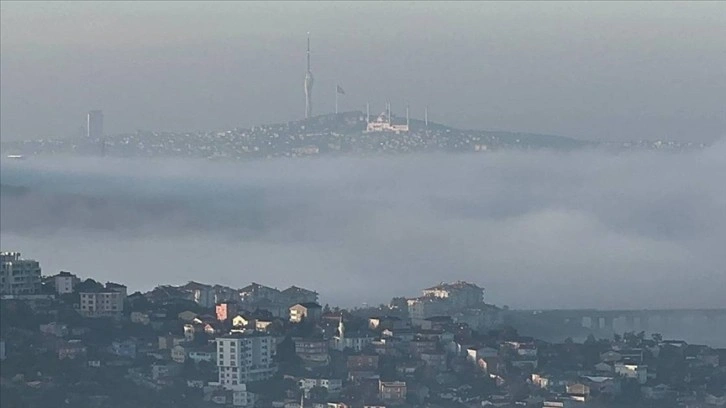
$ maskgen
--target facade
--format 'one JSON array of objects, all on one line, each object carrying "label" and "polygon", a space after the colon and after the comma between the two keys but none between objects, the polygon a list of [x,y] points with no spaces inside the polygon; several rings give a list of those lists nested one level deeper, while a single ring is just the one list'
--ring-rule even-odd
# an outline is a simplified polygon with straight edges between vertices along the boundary
[{"label": "facade", "polygon": [[343,351],[349,349],[355,352],[361,352],[367,346],[373,342],[376,338],[369,331],[363,331],[350,333],[346,332],[344,323],[341,317],[337,330],[337,335],[331,339],[331,347],[336,350]]},{"label": "facade", "polygon": [[627,363],[615,363],[614,368],[615,373],[622,376],[629,378],[635,379],[640,384],[645,384],[647,381],[647,366],[643,364]]},{"label": "facade", "polygon": [[348,356],[347,361],[347,367],[348,371],[370,371],[377,372],[379,365],[379,355],[368,355],[362,354],[360,355],[354,355]]},{"label": "facade", "polygon": [[0,252],[0,295],[33,295],[41,293],[41,269],[38,261],[26,259],[22,259],[20,252]]},{"label": "facade", "polygon": [[103,112],[100,110],[90,110],[87,115],[87,138],[98,139],[103,136]]},{"label": "facade", "polygon": [[379,381],[379,395],[381,399],[386,402],[403,402],[406,400],[407,392],[407,386],[405,381]]},{"label": "facade", "polygon": [[106,285],[106,289],[112,291],[119,293],[125,299],[127,296],[127,287],[124,285],[111,282],[107,282]]},{"label": "facade", "polygon": [[239,290],[239,297],[241,301],[248,303],[254,303],[263,300],[267,300],[273,302],[279,302],[282,298],[281,292],[277,289],[273,288],[253,282],[249,285]]},{"label": "facade", "polygon": [[269,379],[275,374],[277,368],[272,359],[275,352],[276,343],[272,337],[254,333],[248,334],[237,333],[224,336],[216,339],[217,349],[217,363],[219,379],[219,384],[223,386],[236,386],[248,382]]},{"label": "facade", "polygon": [[386,111],[382,113],[373,121],[371,121],[367,114],[367,123],[366,132],[392,132],[397,134],[403,132],[409,132],[409,118],[408,107],[406,110],[406,124],[393,124],[393,116],[390,108],[390,104],[386,104]]},{"label": "facade", "polygon": [[215,353],[216,349],[212,350],[207,349],[205,345],[205,347],[200,349],[190,350],[187,355],[188,358],[196,363],[199,363],[203,361],[208,362],[215,362]]},{"label": "facade", "polygon": [[339,351],[349,349],[355,352],[361,352],[367,346],[372,343],[375,339],[374,337],[366,334],[354,334],[349,336],[335,336],[333,339],[333,348]]},{"label": "facade", "polygon": [[420,354],[420,359],[428,366],[437,371],[445,371],[447,367],[447,357],[446,353],[442,352],[437,352],[424,352]]},{"label": "facade", "polygon": [[318,299],[318,292],[313,291],[295,286],[292,286],[280,292],[280,293],[285,302],[291,305],[299,303],[317,303]]},{"label": "facade", "polygon": [[53,281],[56,293],[61,294],[66,294],[73,293],[75,286],[80,283],[80,279],[75,275],[69,272],[62,271],[53,277]]},{"label": "facade", "polygon": [[215,308],[216,316],[217,320],[221,321],[225,321],[233,316],[237,313],[238,309],[237,304],[232,302],[224,302],[216,304]]},{"label": "facade", "polygon": [[329,395],[335,395],[339,394],[342,390],[342,379],[334,378],[303,378],[298,381],[299,388],[303,391],[305,397],[309,399],[309,393],[312,388],[317,387],[322,387],[327,389]]},{"label": "facade", "polygon": [[328,343],[322,339],[316,339],[294,338],[295,349],[296,355],[300,357],[305,362],[313,364],[327,364],[329,360],[328,347]]},{"label": "facade", "polygon": [[300,303],[296,304],[289,308],[290,314],[290,321],[294,323],[298,323],[305,319],[311,321],[319,321],[321,317],[322,313],[322,308],[319,304],[312,302],[308,302],[304,303]]},{"label": "facade", "polygon": [[187,351],[185,345],[179,344],[172,347],[170,351],[170,356],[172,360],[177,363],[182,364],[186,361],[187,355]]},{"label": "facade", "polygon": [[191,281],[184,286],[178,287],[187,294],[188,298],[203,307],[207,308],[211,308],[215,306],[215,289],[211,286]]},{"label": "facade", "polygon": [[445,314],[450,306],[446,299],[429,296],[422,297],[407,300],[408,310],[410,318],[413,324],[418,325],[424,324],[425,319],[435,316]]},{"label": "facade", "polygon": [[463,308],[476,306],[483,303],[484,295],[484,290],[478,286],[474,284],[462,281],[458,281],[451,283],[442,283],[436,286],[422,290],[424,297],[434,297],[448,300],[454,308]]},{"label": "facade", "polygon": [[107,284],[106,288],[98,288],[88,289],[80,292],[80,314],[85,317],[95,318],[98,317],[110,317],[119,316],[123,311],[126,289],[124,285],[123,289],[112,286],[115,284]]}]

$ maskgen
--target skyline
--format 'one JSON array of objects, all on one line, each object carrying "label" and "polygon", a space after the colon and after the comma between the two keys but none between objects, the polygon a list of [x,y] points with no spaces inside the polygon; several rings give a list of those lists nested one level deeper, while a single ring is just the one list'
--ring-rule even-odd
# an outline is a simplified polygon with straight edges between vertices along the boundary
[{"label": "skyline", "polygon": [[[340,110],[362,110],[366,101],[391,100],[395,106],[429,106],[432,120],[465,128],[521,131],[602,140],[661,139],[712,141],[723,135],[726,124],[722,95],[726,93],[724,44],[716,39],[726,35],[726,9],[720,3],[600,4],[551,3],[546,7],[532,3],[460,3],[449,7],[439,3],[296,4],[216,3],[206,8],[198,3],[141,3],[135,4],[25,3],[2,2],[2,138],[7,139],[78,135],[86,111],[97,107],[105,111],[108,134],[132,132],[136,129],[186,131],[226,129],[301,119],[299,78],[304,72],[300,39],[308,30],[316,36],[316,89],[330,90],[315,94],[316,114],[334,111],[335,83],[342,83],[347,91]],[[424,21],[423,26],[411,26],[413,20]],[[27,29],[43,22],[44,29]]]}]

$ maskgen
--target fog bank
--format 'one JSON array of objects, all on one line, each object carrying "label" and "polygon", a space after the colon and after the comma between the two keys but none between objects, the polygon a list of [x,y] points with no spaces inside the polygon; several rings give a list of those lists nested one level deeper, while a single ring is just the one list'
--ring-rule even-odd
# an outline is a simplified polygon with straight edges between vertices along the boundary
[{"label": "fog bank", "polygon": [[40,261],[46,275],[65,269],[84,276],[124,282],[133,290],[147,290],[161,283],[179,284],[191,280],[241,287],[252,281],[279,287],[294,284],[319,290],[323,301],[348,305],[387,302],[394,295],[413,295],[434,282],[462,279],[484,285],[490,302],[521,308],[619,308],[726,307],[722,292],[726,284],[726,194],[722,179],[726,171],[726,145],[720,144],[703,151],[678,154],[642,152],[615,155],[601,152],[545,153],[500,152],[482,155],[434,155],[397,157],[276,160],[230,163],[214,163],[197,161],[54,158],[32,158],[25,161],[2,161],[2,183],[0,236],[3,250],[17,250]]}]

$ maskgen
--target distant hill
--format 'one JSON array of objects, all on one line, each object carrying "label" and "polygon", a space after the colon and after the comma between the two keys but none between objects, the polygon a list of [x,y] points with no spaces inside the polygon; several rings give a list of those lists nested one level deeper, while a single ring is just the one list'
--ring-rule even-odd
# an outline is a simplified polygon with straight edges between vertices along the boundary
[{"label": "distant hill", "polygon": [[[19,154],[27,156],[43,154],[104,155],[119,157],[192,157],[212,159],[231,159],[336,155],[399,154],[421,152],[485,152],[501,150],[537,150],[541,149],[566,150],[609,145],[553,135],[497,131],[457,129],[442,124],[411,119],[408,132],[366,132],[366,114],[360,110],[335,114],[327,114],[290,122],[257,126],[250,128],[200,132],[141,132],[108,136],[103,139],[76,138],[70,139],[52,139],[1,143],[3,154]],[[661,146],[650,143],[637,142],[629,145],[638,147]],[[393,115],[393,123],[404,124],[405,118]],[[622,148],[624,144],[614,147]]]}]

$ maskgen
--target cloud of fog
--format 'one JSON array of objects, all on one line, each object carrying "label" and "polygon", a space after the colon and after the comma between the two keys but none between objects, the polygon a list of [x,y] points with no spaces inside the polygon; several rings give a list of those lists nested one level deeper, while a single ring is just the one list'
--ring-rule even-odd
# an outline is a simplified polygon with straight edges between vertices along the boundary
[{"label": "cloud of fog", "polygon": [[720,144],[703,151],[677,154],[645,152],[614,154],[600,152],[546,153],[501,152],[483,155],[438,155],[395,157],[277,160],[231,163],[98,159],[37,159],[2,162],[2,184],[27,186],[27,192],[2,191],[1,226],[2,250],[19,250],[40,261],[48,275],[61,269],[100,279],[126,282],[133,289],[149,289],[158,284],[195,280],[241,287],[252,281],[279,287],[296,284],[320,290],[323,302],[350,304],[387,302],[394,295],[415,295],[423,287],[441,281],[465,279],[486,287],[490,301],[521,308],[549,307],[655,308],[662,307],[725,307],[722,289],[726,284],[726,193],[721,179],[726,172],[726,145]]}]

